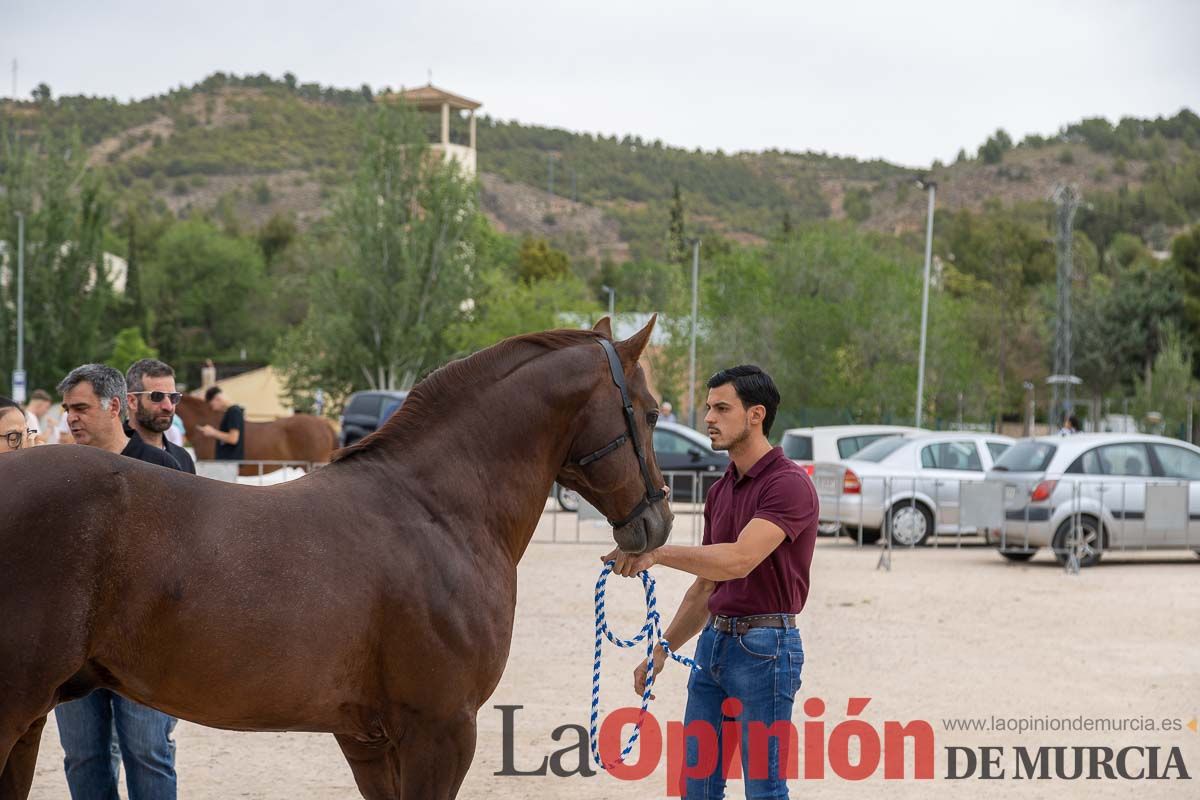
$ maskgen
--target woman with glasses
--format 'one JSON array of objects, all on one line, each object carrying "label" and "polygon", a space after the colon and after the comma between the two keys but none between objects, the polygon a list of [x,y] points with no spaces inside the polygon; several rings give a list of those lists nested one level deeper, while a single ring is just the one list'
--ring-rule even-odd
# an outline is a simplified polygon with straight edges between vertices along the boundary
[{"label": "woman with glasses", "polygon": [[33,444],[32,432],[28,428],[25,412],[16,402],[6,396],[0,396],[0,454],[16,451]]}]

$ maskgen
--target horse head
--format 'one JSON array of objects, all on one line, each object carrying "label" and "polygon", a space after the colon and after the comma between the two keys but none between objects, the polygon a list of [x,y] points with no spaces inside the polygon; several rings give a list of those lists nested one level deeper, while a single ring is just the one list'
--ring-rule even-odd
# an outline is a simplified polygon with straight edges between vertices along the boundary
[{"label": "horse head", "polygon": [[655,460],[652,438],[658,415],[658,403],[650,393],[638,361],[649,340],[656,318],[627,340],[613,343],[610,322],[605,317],[594,328],[602,334],[594,351],[596,381],[592,392],[579,414],[568,457],[557,478],[559,484],[576,491],[606,515],[614,529],[614,540],[624,552],[639,553],[656,549],[668,541],[673,519],[664,488],[664,481]]}]

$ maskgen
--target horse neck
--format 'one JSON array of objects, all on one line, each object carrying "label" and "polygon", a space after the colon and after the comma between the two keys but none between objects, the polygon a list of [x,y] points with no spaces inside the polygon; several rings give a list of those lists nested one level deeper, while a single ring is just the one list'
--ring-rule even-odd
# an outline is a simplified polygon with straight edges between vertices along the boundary
[{"label": "horse neck", "polygon": [[436,398],[437,416],[401,441],[390,441],[378,450],[383,457],[360,460],[362,470],[387,482],[391,487],[408,486],[432,516],[466,536],[485,537],[500,545],[516,565],[528,545],[543,511],[549,491],[568,455],[575,418],[589,396],[592,387],[581,374],[575,381],[563,378],[564,370],[554,370],[556,353],[549,353],[493,382],[478,384],[479,393],[459,392],[452,398]]}]

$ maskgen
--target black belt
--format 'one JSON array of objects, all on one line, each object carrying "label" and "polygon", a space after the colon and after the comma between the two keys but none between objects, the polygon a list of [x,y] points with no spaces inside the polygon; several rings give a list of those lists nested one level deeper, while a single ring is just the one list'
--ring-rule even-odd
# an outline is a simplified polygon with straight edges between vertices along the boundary
[{"label": "black belt", "polygon": [[764,614],[741,617],[732,617],[717,615],[711,617],[710,624],[716,630],[723,633],[738,635],[742,635],[751,628],[763,627],[768,628],[796,628],[796,618],[794,614]]}]

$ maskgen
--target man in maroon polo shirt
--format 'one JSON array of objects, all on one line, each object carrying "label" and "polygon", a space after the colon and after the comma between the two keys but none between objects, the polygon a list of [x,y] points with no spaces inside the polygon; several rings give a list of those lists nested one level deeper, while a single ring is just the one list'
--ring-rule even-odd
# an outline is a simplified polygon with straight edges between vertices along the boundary
[{"label": "man in maroon polo shirt", "polygon": [[[754,753],[748,723],[790,721],[804,658],[796,617],[806,602],[819,513],[817,494],[809,476],[767,440],[781,398],[770,376],[757,367],[747,364],[718,372],[709,380],[705,422],[714,448],[728,450],[732,462],[724,476],[707,492],[703,543],[700,547],[668,545],[641,555],[610,553],[604,560],[616,559],[615,571],[627,577],[659,564],[697,575],[664,635],[675,650],[700,632],[694,658],[702,669],[690,673],[685,725],[703,721],[713,726],[720,754],[724,701],[733,698],[734,717],[741,723],[742,756],[747,798],[787,798],[787,788],[780,764],[780,739],[768,738],[764,771],[761,752]],[[709,775],[695,776],[702,759],[697,737],[686,737],[685,797],[707,799],[724,797],[725,781],[718,762]],[[643,662],[634,672],[634,690],[640,695],[645,686],[646,666]],[[655,651],[655,674],[665,666],[666,656],[660,648]]]}]

